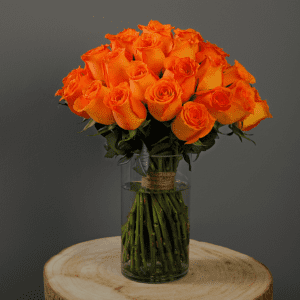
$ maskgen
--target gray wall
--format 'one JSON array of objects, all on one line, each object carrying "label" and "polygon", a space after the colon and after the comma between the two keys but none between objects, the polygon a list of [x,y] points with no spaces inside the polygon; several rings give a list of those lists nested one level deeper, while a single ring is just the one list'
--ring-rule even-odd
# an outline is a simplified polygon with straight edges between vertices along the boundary
[{"label": "gray wall", "polygon": [[67,107],[58,105],[59,98],[53,95],[62,85],[62,78],[79,65],[85,66],[79,57],[88,50],[110,41],[104,38],[106,33],[116,34],[128,27],[138,30],[137,24],[147,25],[151,19],[183,29],[192,28],[200,32],[204,39],[216,44],[230,54],[229,63],[239,60],[256,79],[255,86],[263,99],[267,99],[273,118],[264,121],[250,132],[257,145],[245,140],[241,143],[237,136],[221,136],[213,148],[200,156],[192,166],[191,223],[191,238],[223,246],[248,255],[265,264],[272,272],[274,279],[274,299],[300,299],[299,248],[300,244],[299,159],[299,39],[299,1],[270,1],[264,0],[244,1],[114,1],[8,1],[0,6],[0,64],[1,102],[0,213],[0,299],[43,299],[43,267],[46,261],[63,249],[77,243],[98,238],[120,235],[121,213],[120,167],[116,165],[117,159],[105,158],[104,137],[87,137],[96,131],[78,134],[83,127],[80,118],[70,112]]}]

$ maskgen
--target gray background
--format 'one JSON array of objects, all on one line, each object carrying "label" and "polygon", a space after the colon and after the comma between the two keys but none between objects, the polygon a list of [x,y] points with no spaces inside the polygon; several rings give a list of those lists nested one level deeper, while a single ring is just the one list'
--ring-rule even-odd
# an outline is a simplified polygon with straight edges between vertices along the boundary
[{"label": "gray background", "polygon": [[0,299],[43,299],[43,267],[46,261],[66,247],[88,240],[120,235],[121,217],[120,167],[116,166],[117,160],[105,158],[104,138],[86,136],[95,133],[95,129],[79,134],[82,127],[81,118],[71,113],[67,107],[58,105],[59,98],[53,95],[62,85],[62,79],[73,69],[84,65],[79,56],[91,49],[109,42],[104,37],[106,33],[116,34],[126,28],[138,29],[137,24],[147,25],[151,19],[183,29],[192,28],[200,32],[204,39],[216,44],[230,54],[228,62],[232,64],[236,58],[256,79],[256,86],[263,100],[267,99],[273,119],[266,119],[250,132],[257,145],[245,140],[241,143],[237,136],[221,136],[213,148],[200,156],[192,166],[191,221],[191,238],[230,248],[253,257],[267,266],[274,276],[274,299],[300,299],[299,248],[300,244],[299,163],[299,54],[300,50],[299,35],[299,1],[162,1],[6,1],[0,5],[0,68],[1,100],[0,215]]}]

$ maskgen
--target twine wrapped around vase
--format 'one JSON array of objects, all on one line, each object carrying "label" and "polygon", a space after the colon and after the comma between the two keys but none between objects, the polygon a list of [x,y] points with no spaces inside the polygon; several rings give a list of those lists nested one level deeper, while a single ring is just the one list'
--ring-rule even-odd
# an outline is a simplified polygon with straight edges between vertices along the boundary
[{"label": "twine wrapped around vase", "polygon": [[142,177],[142,181],[141,186],[145,188],[152,189],[165,190],[169,190],[174,189],[174,181],[176,173],[174,172],[151,172],[146,176],[148,177]]}]

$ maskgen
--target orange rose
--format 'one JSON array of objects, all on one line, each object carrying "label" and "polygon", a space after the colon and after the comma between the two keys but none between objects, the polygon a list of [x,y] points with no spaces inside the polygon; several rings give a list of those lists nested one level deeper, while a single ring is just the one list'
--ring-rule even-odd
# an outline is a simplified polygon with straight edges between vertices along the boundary
[{"label": "orange rose", "polygon": [[106,47],[110,46],[107,44],[105,45],[101,45],[101,46],[90,50],[81,56],[81,59],[85,62],[87,69],[90,73],[93,78],[93,79],[100,80],[105,80],[104,72],[103,67],[103,59],[106,54],[110,52],[112,52]]},{"label": "orange rose", "polygon": [[130,65],[130,61],[125,48],[117,48],[117,49],[111,52],[107,53],[103,59],[104,63],[105,77],[105,81],[108,87],[111,88],[118,86],[121,82],[127,81],[127,83],[129,79],[128,76],[126,72],[127,69]]},{"label": "orange rose", "polygon": [[61,97],[60,101],[63,99],[65,99],[67,103],[70,110],[75,114],[84,118],[89,119],[89,115],[85,112],[78,112],[73,109],[73,106],[76,99],[81,96],[85,92],[92,80],[92,79],[89,75],[86,69],[82,69],[80,66],[76,69],[71,71],[63,80],[63,84],[64,84],[63,88],[57,91],[55,95],[55,96],[60,95]]},{"label": "orange rose", "polygon": [[91,82],[91,83],[85,93],[85,94],[78,98],[76,100],[73,107],[77,112],[86,112],[92,119],[101,124],[108,125],[115,123],[115,120],[113,116],[112,110],[106,106],[103,102],[104,97],[110,92],[110,89],[102,85],[102,82],[99,80],[95,80]]},{"label": "orange rose", "polygon": [[148,24],[148,26],[138,25],[138,28],[142,30],[144,34],[145,33],[156,33],[160,35],[160,40],[162,43],[161,48],[165,56],[167,56],[172,49],[173,45],[173,35],[171,31],[171,30],[175,28],[170,25],[171,24],[164,25],[157,21],[150,20]]},{"label": "orange rose", "polygon": [[195,55],[199,50],[199,43],[204,40],[203,39],[199,32],[198,32],[193,29],[181,30],[182,29],[177,29],[173,31],[175,32],[175,33],[174,42],[173,40],[174,44],[172,51],[169,53],[168,57],[174,56],[182,58],[185,57],[190,57],[190,58],[195,60]]},{"label": "orange rose", "polygon": [[67,76],[63,78],[62,83],[63,81],[63,87],[56,92],[55,95],[56,96],[61,96],[61,98],[59,101],[63,100],[64,98],[64,91],[66,87],[67,87],[71,80],[75,79],[79,76],[83,76],[87,75],[86,69],[82,69],[80,66],[76,69],[73,69]]},{"label": "orange rose", "polygon": [[[241,130],[246,131],[248,131],[255,127],[263,120],[267,118],[273,118],[273,117],[269,111],[269,107],[266,100],[261,100],[261,98],[259,95],[258,91],[253,87],[251,88],[254,90],[255,96],[255,100],[254,113],[247,116],[246,116],[238,122],[238,126]],[[242,124],[242,120],[243,122],[243,127]]]},{"label": "orange rose", "polygon": [[109,108],[113,111],[113,115],[118,125],[122,128],[126,130],[133,130],[139,127],[143,123],[147,116],[147,111],[144,105],[139,101],[135,101],[132,97],[132,93],[129,86],[129,82],[121,82],[117,87],[113,87],[111,91],[104,98],[103,103]]},{"label": "orange rose", "polygon": [[176,80],[180,85],[183,91],[182,98],[182,103],[187,102],[194,93],[195,89],[196,81],[196,76],[199,66],[195,61],[188,57],[183,58],[179,58],[174,56],[165,58],[164,65],[165,69],[166,69],[162,78],[172,78]]},{"label": "orange rose", "polygon": [[205,105],[193,102],[194,101],[187,101],[183,106],[180,112],[176,117],[176,118],[173,122],[171,127],[174,134],[177,138],[187,142],[184,144],[190,144],[195,143],[198,139],[203,137],[207,135],[211,130],[214,125],[216,119],[210,115]]},{"label": "orange rose", "polygon": [[193,102],[203,104],[205,105],[211,115],[216,118],[218,122],[223,123],[220,121],[223,121],[222,117],[223,113],[229,110],[233,104],[233,95],[230,89],[223,87],[219,86],[215,88],[207,91],[201,91],[194,93],[198,96],[193,100]]},{"label": "orange rose", "polygon": [[249,83],[254,84],[256,81],[254,77],[236,60],[235,59],[235,64],[234,66],[230,66],[224,70],[223,79],[223,86],[227,86],[230,84],[231,84],[236,81],[241,79]]},{"label": "orange rose", "polygon": [[[232,97],[230,101],[231,106],[228,110],[212,112],[219,122],[224,125],[232,124],[238,121],[254,112],[255,103],[254,101],[255,95],[253,90],[248,83],[244,82],[243,80],[239,80],[225,90],[230,90],[232,95],[229,97]],[[201,102],[201,93],[200,97],[197,101]]]},{"label": "orange rose", "polygon": [[212,89],[218,86],[222,86],[223,78],[223,65],[221,64],[219,65],[214,62],[208,55],[202,62],[199,68],[197,73],[196,78],[199,78],[199,82],[197,87],[197,91],[200,91]]},{"label": "orange rose", "polygon": [[206,57],[210,57],[213,62],[216,64],[214,65],[220,65],[227,66],[226,56],[230,56],[230,55],[224,52],[223,49],[218,47],[218,46],[207,41],[208,42],[200,42],[199,45],[200,47],[199,52],[196,53],[196,62],[201,63]]},{"label": "orange rose", "polygon": [[178,114],[182,107],[182,90],[180,86],[177,81],[173,79],[165,78],[166,79],[161,78],[152,85],[147,88],[145,92],[145,98],[147,102],[149,111],[153,117],[159,121],[167,121],[172,119]]},{"label": "orange rose", "polygon": [[144,103],[146,102],[144,96],[147,87],[155,83],[159,78],[153,71],[149,69],[147,65],[144,62],[140,61],[131,61],[129,68],[127,69],[127,73],[129,77],[130,88],[132,92],[133,99],[138,100],[136,101],[141,101]]},{"label": "orange rose", "polygon": [[131,55],[132,57],[133,53],[133,48],[132,50],[133,43],[138,37],[139,36],[139,32],[134,29],[130,28],[126,29],[116,35],[106,34],[105,37],[111,41],[111,47],[112,51],[116,50],[118,48],[125,48]]},{"label": "orange rose", "polygon": [[245,110],[241,108],[238,102],[234,99],[233,94],[231,89],[219,86],[211,90],[195,92],[197,96],[194,100],[194,102],[204,104],[211,115],[216,118],[219,123],[223,124],[231,124],[242,118],[246,114]]},{"label": "orange rose", "polygon": [[148,68],[150,69],[157,75],[159,74],[163,67],[165,56],[162,50],[162,42],[159,34],[151,33],[142,33],[142,35],[134,42],[133,47],[134,51],[134,55],[136,59],[142,61],[147,64]]}]

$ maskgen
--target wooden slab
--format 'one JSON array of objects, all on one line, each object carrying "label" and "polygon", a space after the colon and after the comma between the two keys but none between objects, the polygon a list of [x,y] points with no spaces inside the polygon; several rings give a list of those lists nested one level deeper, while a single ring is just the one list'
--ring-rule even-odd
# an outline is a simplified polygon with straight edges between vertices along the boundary
[{"label": "wooden slab", "polygon": [[190,239],[189,252],[190,265],[188,274],[183,278],[174,282],[158,284],[138,283],[125,278],[121,273],[121,235],[93,240],[73,245],[65,249],[47,261],[44,267],[44,287],[46,300],[147,300],[181,300],[186,299],[225,300],[248,300],[252,299],[259,300],[273,299],[273,278],[268,268],[256,260],[244,254],[216,245]]}]

